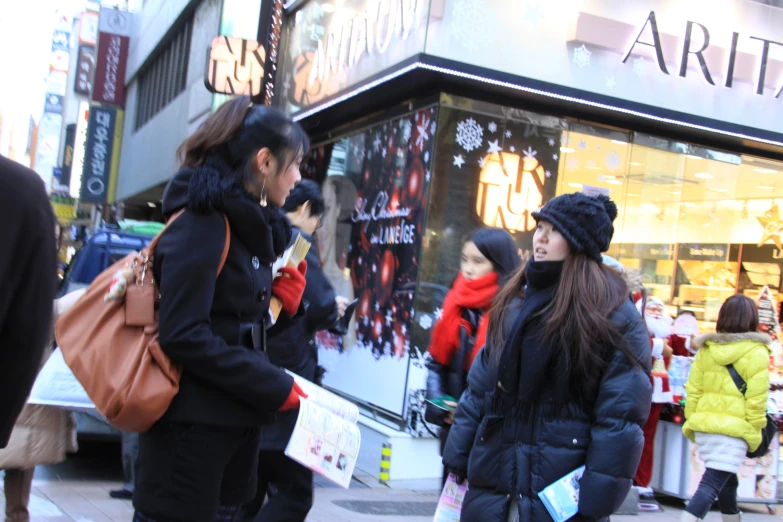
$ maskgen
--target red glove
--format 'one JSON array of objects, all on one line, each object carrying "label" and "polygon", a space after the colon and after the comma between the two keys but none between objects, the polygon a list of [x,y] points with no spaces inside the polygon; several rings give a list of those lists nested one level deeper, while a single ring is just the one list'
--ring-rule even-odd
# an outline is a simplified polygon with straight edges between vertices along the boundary
[{"label": "red glove", "polygon": [[307,264],[304,260],[299,263],[297,270],[287,266],[280,269],[280,276],[275,278],[272,285],[272,293],[282,301],[282,309],[290,316],[294,316],[298,309],[305,289],[306,283],[305,275],[307,270]]},{"label": "red glove", "polygon": [[295,381],[288,397],[281,407],[280,407],[279,411],[285,411],[294,409],[299,408],[300,404],[300,397],[305,398],[309,397],[307,395]]}]

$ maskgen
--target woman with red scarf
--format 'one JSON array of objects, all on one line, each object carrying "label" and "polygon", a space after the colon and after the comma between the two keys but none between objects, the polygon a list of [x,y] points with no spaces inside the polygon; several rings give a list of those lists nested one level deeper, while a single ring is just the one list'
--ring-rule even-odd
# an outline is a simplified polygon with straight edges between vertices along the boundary
[{"label": "woman with red scarf", "polygon": [[[429,352],[432,358],[428,365],[427,399],[433,399],[448,395],[458,400],[465,388],[468,371],[477,353],[485,343],[490,306],[501,285],[509,274],[514,272],[521,262],[516,244],[510,234],[506,230],[495,228],[483,228],[474,232],[469,240],[463,245],[460,272],[445,299],[440,319],[433,330]],[[452,414],[427,402],[426,421],[441,427],[440,436],[442,452],[452,421]],[[444,470],[444,482],[447,475]]]}]

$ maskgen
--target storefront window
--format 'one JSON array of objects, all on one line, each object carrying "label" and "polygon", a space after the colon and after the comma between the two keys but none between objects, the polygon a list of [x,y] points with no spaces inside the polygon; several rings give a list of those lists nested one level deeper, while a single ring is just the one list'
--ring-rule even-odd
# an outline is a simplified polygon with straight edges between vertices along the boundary
[{"label": "storefront window", "polygon": [[432,151],[437,125],[437,109],[433,106],[380,124],[316,148],[303,166],[303,177],[321,182],[327,209],[322,228],[316,234],[317,246],[324,271],[338,295],[359,300],[348,334],[343,337],[322,331],[317,338],[321,364],[327,369],[325,384],[368,405],[402,418],[404,405],[419,266],[431,176]]},{"label": "storefront window", "polygon": [[[586,125],[443,94],[438,109],[425,109],[316,148],[305,168],[305,175],[322,182],[330,211],[317,241],[325,267],[339,294],[361,299],[355,325],[344,339],[321,336],[319,342],[333,373],[327,384],[407,419],[410,433],[425,435],[421,423],[411,422],[423,405],[426,351],[446,295],[458,273],[462,245],[478,227],[495,226],[509,230],[524,261],[529,258],[535,224],[530,213],[557,195],[572,192],[609,195],[620,210],[609,254],[641,273],[648,292],[662,299],[671,318],[687,312],[695,316],[703,333],[714,330],[720,305],[737,290],[756,300],[763,291],[771,304],[768,322],[777,322],[783,263],[783,226],[779,205],[783,204],[782,163],[701,148],[688,144],[626,131]],[[376,220],[369,209],[375,206],[406,211]],[[780,377],[783,381],[783,357],[778,353]]]}]

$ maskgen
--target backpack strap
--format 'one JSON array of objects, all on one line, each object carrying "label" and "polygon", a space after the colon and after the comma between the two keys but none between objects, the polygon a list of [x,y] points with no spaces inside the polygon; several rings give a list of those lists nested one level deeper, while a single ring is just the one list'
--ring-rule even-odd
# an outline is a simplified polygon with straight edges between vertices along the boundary
[{"label": "backpack strap", "polygon": [[[154,254],[161,237],[172,223],[185,212],[186,208],[183,208],[171,215],[164,228],[157,234],[146,248],[142,252],[148,257],[152,257]],[[224,215],[226,237],[223,251],[222,251],[217,274],[219,276],[223,269],[229,252],[231,240],[231,231],[229,221],[226,215]]]},{"label": "backpack strap", "polygon": [[747,385],[746,381],[742,378],[734,367],[732,363],[726,366],[726,367],[735,385],[744,397],[747,390]]}]

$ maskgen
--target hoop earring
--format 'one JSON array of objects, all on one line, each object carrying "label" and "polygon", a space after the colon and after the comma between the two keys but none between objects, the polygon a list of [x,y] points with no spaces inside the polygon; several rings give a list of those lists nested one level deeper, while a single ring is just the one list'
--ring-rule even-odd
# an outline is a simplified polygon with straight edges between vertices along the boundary
[{"label": "hoop earring", "polygon": [[262,185],[261,191],[260,204],[263,208],[267,206],[267,199],[266,195],[264,191],[266,180],[267,179],[265,179]]}]

